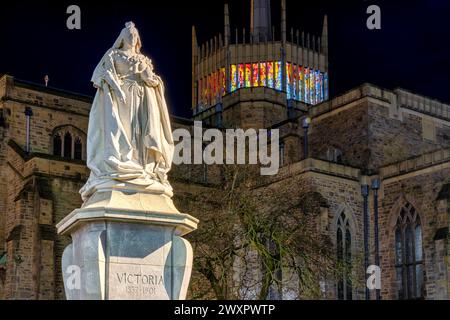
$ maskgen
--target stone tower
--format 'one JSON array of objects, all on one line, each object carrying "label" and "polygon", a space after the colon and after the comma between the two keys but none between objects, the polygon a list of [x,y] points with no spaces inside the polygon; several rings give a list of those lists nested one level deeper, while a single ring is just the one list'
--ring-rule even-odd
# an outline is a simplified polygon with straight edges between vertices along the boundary
[{"label": "stone tower", "polygon": [[306,111],[309,106],[318,104],[328,99],[328,66],[327,21],[325,17],[322,35],[320,37],[291,29],[289,38],[287,37],[286,8],[285,0],[281,1],[281,27],[271,26],[270,0],[252,0],[250,15],[250,34],[244,29],[240,31],[236,28],[232,36],[228,3],[224,8],[224,37],[220,34],[203,44],[198,44],[194,26],[192,32],[192,107],[194,119],[201,120],[210,125],[223,126],[237,126],[243,128],[266,128],[286,119],[288,115],[293,116]]}]

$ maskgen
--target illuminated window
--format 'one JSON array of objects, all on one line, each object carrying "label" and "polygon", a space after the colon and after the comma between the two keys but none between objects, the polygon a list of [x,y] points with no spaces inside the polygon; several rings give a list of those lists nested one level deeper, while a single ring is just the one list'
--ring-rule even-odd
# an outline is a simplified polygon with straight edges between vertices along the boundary
[{"label": "illuminated window", "polygon": [[[287,95],[287,99],[292,99],[310,104],[317,104],[328,99],[328,75],[320,72],[319,70],[314,70],[288,62],[287,61],[285,66],[286,70],[286,88],[283,88],[283,71],[281,61],[266,61],[268,62],[233,64],[230,67],[230,93],[240,88],[245,88],[263,86],[275,89],[281,91],[285,90]],[[225,67],[212,74],[210,78],[205,79],[206,83],[206,92],[201,93],[203,98],[209,104],[212,100],[216,103],[220,102],[222,96],[226,94]],[[199,90],[205,91],[205,84],[199,83]]]},{"label": "illuminated window", "polygon": [[281,62],[279,61],[275,63],[275,89],[282,91],[282,75]]},{"label": "illuminated window", "polygon": [[230,69],[231,71],[230,77],[231,79],[231,90],[232,92],[236,90],[238,87],[238,83],[237,78],[238,80],[237,73],[237,66],[233,64]]},{"label": "illuminated window", "polygon": [[298,92],[298,79],[299,75],[298,73],[298,69],[297,65],[293,64],[292,66],[293,80],[293,91],[292,93],[294,101],[299,99]]},{"label": "illuminated window", "polygon": [[286,82],[287,86],[286,90],[287,94],[287,99],[292,99],[293,97],[293,93],[294,89],[293,88],[294,84],[292,70],[292,64],[290,63],[286,63]]},{"label": "illuminated window", "polygon": [[251,88],[251,81],[252,75],[251,66],[253,65],[249,64],[245,64],[245,87],[249,88],[250,86]]},{"label": "illuminated window", "polygon": [[213,73],[214,85],[214,100],[215,104],[219,102],[220,93],[219,78],[219,71],[218,73],[217,71]]},{"label": "illuminated window", "polygon": [[260,63],[260,86],[266,86],[267,84],[267,79],[266,74],[267,76],[266,63],[264,62],[262,63]]},{"label": "illuminated window", "polygon": [[340,273],[337,285],[337,298],[340,300],[352,300],[352,285],[350,276],[351,272],[351,265],[352,255],[351,251],[352,239],[349,222],[344,212],[338,217],[337,228],[337,236],[336,240],[337,248],[337,259],[339,263],[342,268],[342,272]]},{"label": "illuminated window", "polygon": [[252,66],[252,86],[256,87],[259,86],[259,82],[260,82],[258,63],[253,63]]},{"label": "illuminated window", "polygon": [[267,86],[271,88],[274,88],[274,66],[273,62],[267,62]]},{"label": "illuminated window", "polygon": [[226,86],[225,75],[225,68],[220,68],[219,75],[219,87],[220,93],[219,91],[220,96],[224,96],[227,90]]},{"label": "illuminated window", "polygon": [[302,66],[300,66],[298,67],[299,79],[298,83],[299,91],[299,100],[305,102],[304,91],[304,75]]},{"label": "illuminated window", "polygon": [[304,102],[306,103],[310,103],[310,90],[309,79],[309,70],[310,69],[306,68],[304,70],[304,93],[305,97]]},{"label": "illuminated window", "polygon": [[222,96],[226,94],[227,89],[226,88],[226,83],[225,68],[221,68],[220,73],[220,84],[222,92]]},{"label": "illuminated window", "polygon": [[321,80],[320,75],[321,75],[320,71],[316,71],[315,74],[315,99],[316,103],[320,103],[321,101],[321,93],[320,95],[321,89]]},{"label": "illuminated window", "polygon": [[239,64],[238,67],[238,88],[243,88],[244,86],[244,64]]},{"label": "illuminated window", "polygon": [[309,76],[310,96],[310,103],[312,104],[316,104],[315,93],[315,74],[314,70],[310,70]]},{"label": "illuminated window", "polygon": [[324,84],[323,73],[319,72],[319,101],[322,102],[324,101],[324,90],[323,92],[324,88],[323,86]]},{"label": "illuminated window", "polygon": [[422,231],[420,218],[415,209],[412,205],[408,203],[401,209],[395,229],[395,263],[398,299],[418,299],[423,298],[424,280],[423,258],[422,235]]}]

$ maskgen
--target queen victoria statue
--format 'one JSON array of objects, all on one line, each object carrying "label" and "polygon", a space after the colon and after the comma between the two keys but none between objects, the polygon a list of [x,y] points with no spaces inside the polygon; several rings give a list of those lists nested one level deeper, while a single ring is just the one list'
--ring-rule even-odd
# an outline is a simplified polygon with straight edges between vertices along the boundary
[{"label": "queen victoria statue", "polygon": [[105,53],[94,72],[92,81],[97,90],[90,113],[87,142],[87,165],[91,172],[86,184],[79,190],[84,204],[66,216],[57,225],[58,234],[71,236],[73,242],[65,248],[62,258],[62,269],[66,298],[72,300],[83,300],[87,299],[104,300],[121,299],[134,300],[185,299],[192,268],[193,253],[190,244],[182,236],[197,229],[198,220],[188,214],[178,212],[172,201],[173,192],[167,178],[172,162],[174,146],[169,116],[164,94],[164,85],[160,77],[155,74],[151,60],[141,53],[141,42],[138,31],[132,22],[128,21],[112,47]]},{"label": "queen victoria statue", "polygon": [[107,51],[94,71],[91,81],[97,89],[90,114],[87,143],[87,165],[91,171],[89,179],[80,192],[84,201],[88,199],[96,187],[107,184],[112,185],[120,183],[125,183],[143,186],[157,185],[165,189],[167,193],[171,195],[171,188],[166,176],[171,167],[174,147],[169,116],[164,95],[164,85],[160,77],[154,73],[151,60],[141,53],[141,42],[139,34],[133,22],[128,22],[111,49]]}]

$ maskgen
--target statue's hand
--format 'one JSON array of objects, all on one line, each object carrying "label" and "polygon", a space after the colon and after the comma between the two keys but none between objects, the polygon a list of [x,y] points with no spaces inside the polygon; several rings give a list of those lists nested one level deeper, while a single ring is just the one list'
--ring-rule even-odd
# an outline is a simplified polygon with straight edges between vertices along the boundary
[{"label": "statue's hand", "polygon": [[158,78],[154,72],[149,68],[147,68],[141,73],[141,77],[144,82],[148,85],[152,87],[158,86],[159,85]]},{"label": "statue's hand", "polygon": [[140,55],[136,69],[137,74],[138,73],[142,73],[148,70],[152,72],[153,72],[153,66],[151,61],[148,57],[141,55]]}]

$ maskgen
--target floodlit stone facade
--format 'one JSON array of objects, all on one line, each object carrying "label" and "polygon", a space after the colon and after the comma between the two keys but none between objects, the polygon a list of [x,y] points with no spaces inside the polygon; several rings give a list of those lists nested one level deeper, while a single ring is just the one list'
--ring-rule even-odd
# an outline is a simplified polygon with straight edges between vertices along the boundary
[{"label": "floodlit stone facade", "polygon": [[[326,236],[337,256],[344,252],[352,258],[354,272],[359,281],[351,285],[326,279],[320,285],[323,299],[365,299],[364,236],[368,237],[369,265],[376,264],[377,250],[374,226],[378,225],[379,263],[381,274],[381,299],[450,299],[450,105],[402,89],[386,90],[367,83],[328,100],[324,81],[318,88],[323,93],[315,103],[307,103],[305,93],[297,81],[302,73],[293,73],[293,79],[286,78],[290,70],[281,71],[281,90],[266,84],[256,86],[253,80],[241,87],[231,88],[238,75],[230,66],[250,63],[259,66],[256,78],[261,76],[260,62],[278,61],[320,71],[325,75],[328,71],[328,34],[326,17],[321,37],[300,36],[292,31],[289,41],[284,16],[280,40],[268,34],[267,21],[258,21],[258,35],[249,39],[236,33],[234,43],[230,31],[228,10],[225,6],[225,36],[220,35],[204,45],[199,45],[193,29],[192,119],[171,118],[173,129],[184,128],[193,133],[193,120],[203,121],[203,128],[279,129],[280,135],[280,149],[281,167],[276,175],[261,177],[250,190],[256,199],[274,198],[289,195],[293,204],[307,194],[321,210],[312,220],[319,234]],[[83,203],[78,192],[90,175],[86,165],[86,138],[91,97],[26,82],[4,74],[0,79],[0,299],[64,299],[61,264],[61,253],[71,239],[56,234],[55,224]],[[177,208],[202,220],[218,211],[223,197],[224,172],[219,165],[174,165],[170,174]],[[261,273],[258,255],[250,254],[247,259],[238,261],[229,272],[239,272],[245,263],[252,273],[250,277],[258,278]],[[197,292],[209,286],[208,280],[194,267],[189,296],[196,299]],[[295,278],[285,284],[277,298],[297,300]],[[297,99],[286,92],[289,83],[295,83]],[[364,227],[365,199],[369,221],[368,233]],[[259,211],[268,209],[264,201],[259,201]],[[239,298],[255,298],[254,294],[238,294]],[[367,186],[368,195],[364,197],[363,186]],[[216,298],[211,292],[203,298]],[[200,222],[197,233],[205,226]],[[371,298],[375,298],[375,291],[370,291]]]},{"label": "floodlit stone facade", "polygon": [[[369,84],[365,84],[340,96],[313,107],[303,106],[289,117],[288,104],[280,102],[278,113],[273,119],[284,119],[268,127],[265,118],[251,118],[248,127],[239,115],[247,106],[238,99],[263,88],[245,88],[224,98],[223,105],[233,100],[223,111],[223,120],[229,115],[227,122],[237,122],[244,127],[276,128],[280,130],[283,163],[277,175],[264,177],[255,188],[255,196],[286,194],[301,187],[321,195],[322,213],[317,221],[319,230],[328,235],[334,246],[336,242],[337,219],[344,212],[350,222],[352,256],[362,256],[364,252],[363,203],[361,185],[371,185],[371,180],[380,179],[381,184],[378,195],[380,264],[382,280],[381,298],[386,299],[400,299],[398,291],[399,281],[413,281],[399,279],[396,269],[396,242],[395,233],[398,217],[405,206],[412,206],[420,219],[422,245],[417,250],[423,250],[420,269],[423,273],[420,291],[421,297],[428,299],[448,299],[450,290],[450,251],[448,234],[450,207],[450,106],[401,90],[385,90]],[[89,173],[84,161],[85,139],[91,98],[18,80],[6,75],[0,79],[1,104],[0,187],[0,242],[5,262],[0,267],[0,294],[2,299],[64,299],[60,264],[62,251],[70,239],[56,235],[55,224],[82,203],[78,191],[86,180]],[[219,167],[200,165],[180,165],[174,167],[172,174],[177,204],[183,206],[183,198],[219,191],[222,177]],[[68,132],[73,137],[70,141],[81,138],[81,159],[75,159],[74,143],[62,139],[61,144],[71,148],[69,154],[54,146],[56,136],[65,137]],[[370,220],[370,263],[374,264],[374,194],[371,189],[368,197]],[[302,124],[304,117],[312,118],[308,133],[308,158],[304,154],[304,131]],[[326,282],[324,298],[338,298],[336,283]],[[192,121],[173,117],[173,127],[192,130]],[[352,287],[352,299],[364,299],[364,287]],[[28,132],[29,152],[27,152],[27,107],[32,110]],[[201,219],[201,212],[191,212]],[[363,264],[357,267],[363,275]],[[198,284],[193,278],[193,289]],[[282,92],[271,93],[282,96]]]}]

